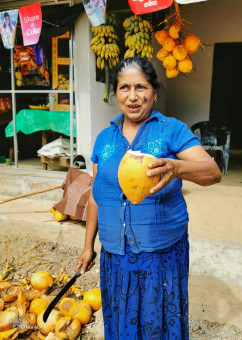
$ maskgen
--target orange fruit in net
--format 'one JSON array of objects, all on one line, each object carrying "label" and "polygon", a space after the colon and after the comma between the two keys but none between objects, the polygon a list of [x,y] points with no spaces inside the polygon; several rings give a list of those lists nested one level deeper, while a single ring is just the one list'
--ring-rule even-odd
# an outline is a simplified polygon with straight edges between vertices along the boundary
[{"label": "orange fruit in net", "polygon": [[157,41],[160,45],[162,45],[164,40],[169,34],[167,30],[160,30],[162,31],[158,31],[155,33],[155,37]]},{"label": "orange fruit in net", "polygon": [[178,62],[178,67],[180,71],[180,72],[184,73],[188,73],[192,70],[193,66],[191,59],[187,56],[184,60]]},{"label": "orange fruit in net", "polygon": [[163,66],[167,69],[172,69],[176,66],[177,62],[175,58],[173,57],[175,56],[170,55],[169,56],[165,58],[163,62]]},{"label": "orange fruit in net", "polygon": [[163,44],[162,44],[164,49],[168,52],[174,51],[173,50],[176,45],[176,44],[175,40],[168,36],[169,37],[167,37],[163,40]]},{"label": "orange fruit in net", "polygon": [[174,78],[179,74],[179,70],[178,68],[175,68],[171,69],[166,69],[166,74],[167,78]]},{"label": "orange fruit in net", "polygon": [[200,40],[197,36],[193,35],[190,35],[186,37],[184,41],[184,44],[188,52],[188,54],[190,54],[195,53],[198,49],[200,44]]},{"label": "orange fruit in net", "polygon": [[178,39],[179,38],[179,34],[180,30],[181,29],[179,25],[176,24],[172,25],[169,29],[169,36],[174,39]]},{"label": "orange fruit in net", "polygon": [[173,56],[174,56],[176,60],[181,61],[179,60],[184,60],[186,58],[187,54],[187,50],[185,46],[183,45],[177,45],[173,50]]},{"label": "orange fruit in net", "polygon": [[169,52],[168,52],[163,48],[161,49],[157,52],[157,58],[162,61],[164,61],[164,60],[169,54]]}]

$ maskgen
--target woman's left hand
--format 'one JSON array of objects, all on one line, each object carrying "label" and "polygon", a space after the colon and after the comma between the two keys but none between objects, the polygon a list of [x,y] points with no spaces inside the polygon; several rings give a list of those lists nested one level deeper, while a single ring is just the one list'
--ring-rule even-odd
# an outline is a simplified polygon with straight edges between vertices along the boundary
[{"label": "woman's left hand", "polygon": [[156,175],[160,175],[161,179],[157,185],[151,189],[150,194],[152,195],[154,194],[170,183],[173,179],[177,177],[177,168],[178,164],[177,160],[172,159],[168,158],[162,158],[151,162],[148,166],[150,170],[145,174],[150,177]]}]

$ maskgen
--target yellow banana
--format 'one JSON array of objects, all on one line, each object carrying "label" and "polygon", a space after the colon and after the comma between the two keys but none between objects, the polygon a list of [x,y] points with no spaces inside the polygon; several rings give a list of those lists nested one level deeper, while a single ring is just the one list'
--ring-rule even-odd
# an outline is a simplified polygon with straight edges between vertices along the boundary
[{"label": "yellow banana", "polygon": [[101,63],[101,59],[100,55],[97,59],[97,66],[100,70]]},{"label": "yellow banana", "polygon": [[102,59],[101,64],[101,69],[104,69],[105,63],[104,59]]},{"label": "yellow banana", "polygon": [[129,49],[125,52],[124,56],[124,59],[129,57],[130,55],[130,50]]}]

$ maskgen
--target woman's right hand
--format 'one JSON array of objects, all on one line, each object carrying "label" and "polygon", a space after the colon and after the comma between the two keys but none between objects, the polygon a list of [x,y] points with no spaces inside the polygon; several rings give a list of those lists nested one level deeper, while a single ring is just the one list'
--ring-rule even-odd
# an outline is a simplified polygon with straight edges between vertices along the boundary
[{"label": "woman's right hand", "polygon": [[93,256],[94,251],[93,250],[85,249],[83,251],[77,260],[75,268],[75,272],[76,271],[80,268],[81,268],[81,274],[83,274],[87,271],[88,271],[92,268],[95,263],[95,261],[91,261],[91,260]]}]

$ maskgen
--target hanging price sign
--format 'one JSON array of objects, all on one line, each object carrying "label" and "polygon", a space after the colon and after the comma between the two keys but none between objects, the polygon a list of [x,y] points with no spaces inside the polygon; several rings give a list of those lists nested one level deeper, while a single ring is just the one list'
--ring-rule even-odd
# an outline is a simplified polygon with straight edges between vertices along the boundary
[{"label": "hanging price sign", "polygon": [[34,4],[20,8],[19,13],[22,31],[23,39],[24,46],[26,46],[38,43],[42,25],[42,14],[41,10],[40,3],[34,3]]},{"label": "hanging price sign", "polygon": [[173,0],[128,0],[130,8],[134,14],[139,15],[157,11],[165,9],[171,6],[173,2]]}]

